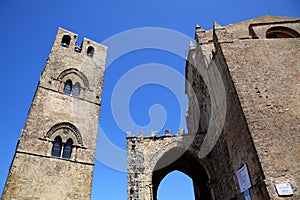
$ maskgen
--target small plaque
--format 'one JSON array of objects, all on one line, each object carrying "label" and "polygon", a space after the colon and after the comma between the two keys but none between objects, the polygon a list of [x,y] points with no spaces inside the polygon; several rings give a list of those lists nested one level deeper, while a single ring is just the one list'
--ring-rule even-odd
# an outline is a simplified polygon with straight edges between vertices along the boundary
[{"label": "small plaque", "polygon": [[275,184],[276,189],[279,196],[289,196],[293,195],[293,192],[290,184],[288,183],[278,183],[280,184]]}]

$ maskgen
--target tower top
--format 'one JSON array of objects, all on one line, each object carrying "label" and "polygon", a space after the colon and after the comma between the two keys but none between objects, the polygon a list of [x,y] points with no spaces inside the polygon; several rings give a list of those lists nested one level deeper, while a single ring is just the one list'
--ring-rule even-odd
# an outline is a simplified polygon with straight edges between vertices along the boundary
[{"label": "tower top", "polygon": [[52,49],[52,50],[64,47],[65,54],[66,53],[74,54],[75,53],[79,55],[86,56],[93,58],[94,61],[98,61],[103,57],[102,53],[107,51],[107,47],[92,40],[84,37],[81,43],[77,41],[78,37],[78,35],[72,32],[67,30],[60,27],[59,26],[58,30]]}]

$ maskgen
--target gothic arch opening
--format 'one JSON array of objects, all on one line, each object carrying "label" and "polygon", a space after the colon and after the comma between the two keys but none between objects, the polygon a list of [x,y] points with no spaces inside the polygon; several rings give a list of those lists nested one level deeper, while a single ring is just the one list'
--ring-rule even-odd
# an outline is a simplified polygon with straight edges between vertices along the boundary
[{"label": "gothic arch opening", "polygon": [[82,82],[81,87],[83,87],[87,89],[89,89],[89,81],[85,75],[85,74],[80,71],[80,70],[73,68],[69,68],[60,73],[58,77],[57,78],[58,80],[65,81],[70,78],[70,81],[73,77],[73,80],[71,80],[75,83],[76,82]]},{"label": "gothic arch opening", "polygon": [[61,42],[61,46],[68,48],[70,44],[71,38],[69,35],[64,35],[62,38]]},{"label": "gothic arch opening", "polygon": [[72,124],[68,122],[62,122],[51,127],[49,131],[45,134],[45,138],[52,139],[59,135],[60,137],[63,141],[64,142],[68,140],[70,137],[72,140],[72,145],[78,145],[83,146],[82,136],[81,135],[78,129]]},{"label": "gothic arch opening", "polygon": [[[209,186],[209,180],[210,180],[208,172],[203,162],[199,159],[193,154],[189,150],[185,151],[179,148],[173,148],[167,152],[160,158],[156,164],[155,169],[152,176],[153,196],[153,200],[157,200],[157,194],[159,185],[165,176],[171,172],[176,170],[181,172],[185,174],[191,178],[193,182],[194,194],[196,200],[211,200],[212,198],[211,192]],[[179,153],[181,156],[177,159]],[[173,162],[171,161],[176,160]]]},{"label": "gothic arch opening", "polygon": [[64,93],[67,94],[71,94],[72,88],[72,82],[69,78],[65,83],[64,88]]},{"label": "gothic arch opening", "polygon": [[94,53],[94,48],[91,46],[89,46],[87,50],[87,55],[91,57],[93,57]]},{"label": "gothic arch opening", "polygon": [[158,193],[157,195],[159,200],[179,199],[190,200],[194,200],[193,184],[192,179],[183,173],[176,170],[175,170],[166,175],[161,182],[158,189]]}]

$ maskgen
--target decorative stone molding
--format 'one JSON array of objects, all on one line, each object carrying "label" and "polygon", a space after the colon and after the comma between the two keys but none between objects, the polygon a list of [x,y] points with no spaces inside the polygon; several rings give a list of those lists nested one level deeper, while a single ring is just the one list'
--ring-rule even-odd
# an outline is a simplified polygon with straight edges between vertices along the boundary
[{"label": "decorative stone molding", "polygon": [[[45,138],[54,139],[52,138],[58,134],[55,134],[55,133],[61,130],[63,135],[61,135],[62,138],[64,134],[65,135],[69,135],[66,137],[75,139],[74,144],[77,144],[83,146],[83,143],[81,135],[78,129],[72,124],[68,122],[63,122],[58,124],[57,124],[51,127],[49,131],[46,133]],[[71,135],[68,134],[72,133],[71,134]]]},{"label": "decorative stone molding", "polygon": [[70,74],[75,74],[81,79],[83,83],[85,88],[89,89],[89,82],[87,78],[82,72],[77,69],[73,68],[68,68],[70,69],[65,70],[62,72],[60,74],[57,79],[59,80],[63,80],[64,77]]}]

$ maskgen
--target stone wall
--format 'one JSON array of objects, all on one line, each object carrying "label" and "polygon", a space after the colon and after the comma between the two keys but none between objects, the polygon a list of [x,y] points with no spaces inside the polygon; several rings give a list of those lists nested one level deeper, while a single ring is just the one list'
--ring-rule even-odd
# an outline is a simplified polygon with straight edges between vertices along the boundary
[{"label": "stone wall", "polygon": [[81,200],[86,199],[90,199],[91,194],[91,190],[93,170],[93,165],[71,161],[67,161],[64,159],[45,156],[41,156],[19,153],[14,156],[14,161],[11,167],[5,190],[1,199],[11,199],[34,200],[73,199]]},{"label": "stone wall", "polygon": [[[239,191],[237,178],[235,173],[243,164],[247,164],[250,172],[252,183],[257,186],[253,188],[252,199],[263,199],[264,194],[258,190],[264,191],[264,186],[259,184],[263,181],[263,176],[255,149],[253,145],[251,137],[248,130],[246,121],[228,71],[218,41],[212,47],[211,42],[199,44],[190,53],[195,52],[187,58],[189,58],[187,68],[188,75],[187,78],[189,82],[192,82],[193,88],[187,91],[189,97],[194,93],[200,96],[209,96],[212,107],[208,131],[205,134],[205,139],[210,142],[206,145],[205,141],[197,149],[205,149],[209,154],[205,158],[212,164],[210,169],[212,180],[211,188],[212,187],[216,199],[223,199],[242,198],[242,194]],[[200,115],[204,115],[207,113],[194,109],[203,105],[203,99],[198,98],[199,100],[193,104],[189,100],[189,112],[196,113],[200,111]],[[192,130],[197,128],[188,125],[188,129]],[[196,121],[190,124],[198,125],[202,125]],[[206,87],[201,86],[203,83],[207,85]],[[201,117],[195,120],[202,121]],[[220,120],[223,116],[225,120]],[[201,153],[198,157],[202,158]],[[206,94],[208,91],[209,95]]]},{"label": "stone wall", "polygon": [[[267,16],[256,19],[225,27],[215,24],[212,39],[215,48],[210,47],[210,42],[200,37],[212,33],[206,32],[202,33],[198,31],[198,45],[205,54],[210,55],[221,73],[226,91],[227,112],[223,132],[228,151],[233,172],[236,172],[243,164],[247,164],[252,185],[250,192],[252,199],[281,199],[275,189],[275,183],[288,183],[292,186],[293,196],[283,199],[299,199],[299,157],[299,124],[299,83],[299,38],[287,38],[269,39],[265,38],[266,31],[272,27],[288,27],[300,32],[300,23],[299,19],[271,17]],[[239,190],[235,174],[231,173],[234,178],[235,192],[238,198],[243,198]],[[240,34],[246,32],[241,30],[250,28],[255,26],[246,37]],[[223,163],[219,159],[213,159],[218,163]],[[219,146],[215,146],[214,151],[218,151]],[[256,39],[251,39],[254,34]]]},{"label": "stone wall", "polygon": [[[210,198],[210,191],[206,185],[210,179],[209,164],[206,160],[197,158],[199,152],[198,148],[201,144],[203,140],[203,135],[191,135],[183,133],[182,132],[175,135],[173,135],[167,131],[165,136],[157,136],[155,135],[147,137],[139,136],[128,136],[127,139],[128,167],[128,200],[149,200],[157,198],[157,191],[160,181],[169,173],[175,170],[181,171],[189,176],[193,179],[195,191],[201,191],[195,194],[197,199],[201,196],[201,199],[206,194],[209,200]],[[202,194],[202,190],[207,192]]]},{"label": "stone wall", "polygon": [[[275,27],[280,31],[280,27],[287,27],[284,31],[294,29],[292,36],[296,36],[300,29],[300,19],[291,18],[266,16],[259,18],[223,27],[215,23],[212,31],[204,31],[197,25],[196,30],[196,46],[191,45],[187,60],[186,71],[186,91],[189,101],[187,117],[188,134],[171,135],[167,131],[165,136],[137,137],[127,137],[128,163],[128,199],[156,199],[157,189],[162,178],[173,170],[179,170],[192,178],[194,185],[195,199],[244,199],[244,195],[240,190],[236,173],[242,166],[247,165],[251,186],[249,190],[252,200],[285,199],[299,199],[299,148],[300,144],[299,125],[299,92],[300,42],[299,38],[289,38],[267,39],[266,34],[270,28]],[[275,190],[275,183],[289,183],[293,190],[293,195],[288,197],[280,197]],[[202,177],[202,182],[196,178]]]},{"label": "stone wall", "polygon": [[[106,47],[99,44],[88,39],[84,38],[80,46],[76,45],[77,34],[59,28],[58,32],[47,61],[46,66],[41,75],[39,83],[23,130],[20,137],[3,194],[2,199],[90,199],[91,187],[97,136],[99,115],[103,81],[106,52]],[[70,158],[52,157],[52,149],[56,135],[62,137],[62,143],[66,143],[69,138],[73,140],[72,150]],[[75,83],[80,83],[80,92],[78,95],[68,94],[63,91],[67,80],[71,80],[74,87]],[[87,51],[91,46],[94,49],[88,56]],[[65,40],[62,44],[62,40],[66,35],[71,41]]]},{"label": "stone wall", "polygon": [[287,39],[262,39],[237,41],[231,44],[223,43],[221,47],[225,58],[245,115],[251,135],[265,175],[268,191],[272,199],[280,199],[276,193],[274,184],[279,183],[290,183],[294,191],[294,195],[289,199],[295,199],[300,198],[299,188],[300,182],[300,160],[299,156],[300,150],[299,104],[300,100],[299,85],[300,61],[300,39],[295,38]]}]

